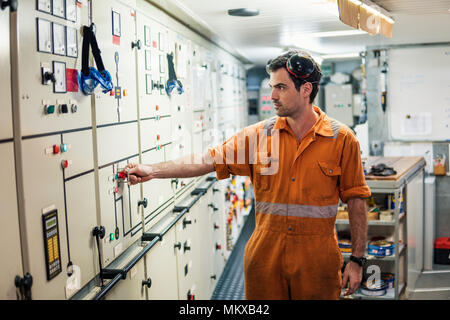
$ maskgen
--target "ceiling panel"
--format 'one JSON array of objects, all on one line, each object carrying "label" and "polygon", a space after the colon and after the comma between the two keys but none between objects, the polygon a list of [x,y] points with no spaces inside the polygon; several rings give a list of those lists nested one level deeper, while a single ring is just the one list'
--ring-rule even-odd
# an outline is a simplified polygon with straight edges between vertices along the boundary
[{"label": "ceiling panel", "polygon": [[[224,0],[220,1],[216,0],[171,0],[189,12],[193,18],[199,20],[221,39],[230,45],[241,55],[256,64],[263,64],[269,59],[290,47],[296,47],[308,50],[317,54],[332,54],[349,53],[363,51],[366,46],[406,43],[421,43],[450,41],[450,1],[426,0],[373,0],[378,4],[390,12],[395,21],[393,38],[389,39],[381,35],[371,36],[367,34],[324,38],[318,37],[311,37],[311,33],[347,30],[353,30],[348,26],[343,24],[339,19],[336,0]],[[228,17],[227,10],[237,8],[251,8],[260,10],[260,15],[253,17]]]}]

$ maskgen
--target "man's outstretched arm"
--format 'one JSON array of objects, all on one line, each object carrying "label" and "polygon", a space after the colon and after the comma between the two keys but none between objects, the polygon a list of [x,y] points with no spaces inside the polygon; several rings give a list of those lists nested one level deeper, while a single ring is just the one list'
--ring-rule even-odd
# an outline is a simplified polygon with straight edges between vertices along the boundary
[{"label": "man's outstretched arm", "polygon": [[200,176],[215,171],[215,169],[209,151],[205,155],[190,155],[176,160],[153,164],[140,164],[130,163],[125,167],[125,171],[127,171],[129,179],[129,184],[132,185],[148,181],[152,179],[177,178],[186,178]]}]

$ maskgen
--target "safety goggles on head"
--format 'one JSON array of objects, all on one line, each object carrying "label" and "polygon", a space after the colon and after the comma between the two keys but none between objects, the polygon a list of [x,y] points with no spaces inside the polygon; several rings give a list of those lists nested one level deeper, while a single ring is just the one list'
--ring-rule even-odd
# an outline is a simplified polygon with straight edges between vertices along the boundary
[{"label": "safety goggles on head", "polygon": [[315,69],[313,61],[306,57],[298,54],[293,54],[286,62],[286,67],[287,71],[295,77],[303,80],[309,78],[314,71]]},{"label": "safety goggles on head", "polygon": [[[84,94],[91,95],[94,91],[98,84],[100,84],[103,93],[108,93],[113,89],[113,85],[110,73],[105,69],[103,63],[100,52],[93,29],[96,27],[93,23],[91,27],[83,26],[83,34],[82,57],[82,68],[78,79],[80,88]],[[93,67],[89,67],[88,59],[89,57],[89,47],[91,47],[95,62],[98,70]]]},{"label": "safety goggles on head", "polygon": [[[312,75],[315,70],[314,62],[309,58],[297,53],[288,58],[285,66],[288,72],[296,78],[302,80],[306,82],[308,78]],[[270,75],[269,67],[273,60],[272,59],[267,62],[266,68],[266,72]],[[318,81],[314,81],[313,83]],[[310,82],[312,81],[307,81]]]}]

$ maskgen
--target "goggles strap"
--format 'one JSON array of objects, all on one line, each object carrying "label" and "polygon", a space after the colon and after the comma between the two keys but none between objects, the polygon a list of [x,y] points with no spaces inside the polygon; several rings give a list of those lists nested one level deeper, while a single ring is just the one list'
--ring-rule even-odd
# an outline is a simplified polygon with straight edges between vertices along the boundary
[{"label": "goggles strap", "polygon": [[90,27],[83,26],[83,33],[82,56],[82,72],[85,76],[89,76],[89,47],[91,47],[94,58],[98,71],[101,72],[105,70],[103,62],[101,56],[101,52],[98,45],[95,35]]}]

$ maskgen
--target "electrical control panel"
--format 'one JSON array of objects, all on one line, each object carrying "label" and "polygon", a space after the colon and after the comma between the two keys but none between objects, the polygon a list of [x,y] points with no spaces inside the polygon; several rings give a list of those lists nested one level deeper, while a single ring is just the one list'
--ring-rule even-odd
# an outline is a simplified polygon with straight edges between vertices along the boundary
[{"label": "electrical control panel", "polygon": [[[0,190],[0,241],[3,245],[0,248],[0,254],[2,261],[0,276],[0,300],[8,300],[16,298],[16,289],[14,281],[17,274],[21,279],[23,275],[23,268],[21,250],[21,235],[19,227],[17,194],[16,191],[15,165],[13,123],[13,114],[11,90],[11,83],[8,81],[2,81],[0,88],[0,95],[2,99],[0,106],[0,179],[2,182]],[[10,35],[6,31],[10,26],[9,10],[0,10],[0,30],[5,30],[0,38],[0,68],[4,79],[11,79],[10,40]]]},{"label": "electrical control panel", "polygon": [[354,120],[352,85],[348,84],[340,85],[329,84],[324,86],[325,94],[325,104],[327,115],[351,127],[354,125]]},{"label": "electrical control panel", "polygon": [[[2,234],[12,241],[11,249],[14,253],[6,252],[15,268],[7,268],[18,275],[31,274],[33,278],[32,294],[34,299],[72,299],[85,298],[102,289],[110,278],[102,278],[107,271],[127,262],[128,254],[142,242],[141,236],[173,215],[174,208],[190,197],[193,190],[205,181],[205,177],[155,180],[130,187],[123,170],[129,162],[151,164],[178,159],[193,153],[204,154],[209,147],[222,143],[228,133],[237,131],[246,125],[245,68],[236,58],[178,22],[144,0],[38,0],[20,3],[17,12],[18,46],[22,49],[13,52],[18,62],[10,67],[20,80],[18,86],[0,88],[2,96],[18,105],[13,116],[11,102],[1,105],[0,148],[2,152],[2,166],[9,169],[1,176],[11,188],[2,192],[6,196],[8,223],[2,223]],[[191,228],[180,230],[181,221],[173,227],[159,247],[151,250],[147,257],[161,256],[171,266],[156,264],[156,258],[142,260],[129,271],[130,277],[109,293],[108,299],[185,298],[188,291],[198,297],[209,298],[214,284],[224,264],[223,252],[211,249],[222,236],[216,228],[224,228],[221,209],[208,205],[216,202],[211,191],[202,197],[192,209],[190,218],[196,219]],[[112,90],[104,91],[98,86],[91,95],[84,94],[79,81],[82,65],[83,26],[90,26],[97,40],[104,66],[111,76]],[[162,297],[141,282],[152,277],[153,269],[158,277],[176,279],[182,274],[187,280],[180,285],[175,279]],[[1,55],[2,70],[9,70],[9,56]],[[6,295],[0,291],[0,297],[12,298],[16,288],[9,286]],[[173,251],[176,243],[181,242],[183,257]],[[99,68],[90,50],[89,66]],[[11,282],[11,274],[4,273],[10,278],[0,277],[0,284]],[[8,39],[1,38],[0,42],[9,48]],[[161,281],[152,280],[162,288]],[[18,123],[13,134],[13,122]],[[14,136],[18,142],[14,150]]]}]

